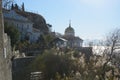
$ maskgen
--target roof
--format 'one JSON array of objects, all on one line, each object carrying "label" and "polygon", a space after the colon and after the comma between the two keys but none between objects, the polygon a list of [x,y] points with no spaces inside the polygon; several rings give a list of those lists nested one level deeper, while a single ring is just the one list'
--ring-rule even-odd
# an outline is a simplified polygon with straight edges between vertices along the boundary
[{"label": "roof", "polygon": [[74,29],[70,26],[66,28],[65,31],[66,32],[74,32]]},{"label": "roof", "polygon": [[41,31],[43,31],[41,32],[47,34],[49,31],[47,24],[46,26],[46,21],[42,15],[36,13],[23,11],[17,10],[16,9],[16,13],[21,15],[27,18],[31,21],[33,22],[33,27],[39,29]]},{"label": "roof", "polygon": [[60,41],[67,42],[67,40],[63,38],[59,37],[58,37],[54,39],[50,42],[56,42]]},{"label": "roof", "polygon": [[68,41],[66,39],[58,37],[60,38],[57,38],[63,41]]},{"label": "roof", "polygon": [[31,21],[24,17],[18,14],[13,10],[7,11],[3,10],[4,19],[5,18],[14,20],[26,22],[30,22],[33,23]]}]

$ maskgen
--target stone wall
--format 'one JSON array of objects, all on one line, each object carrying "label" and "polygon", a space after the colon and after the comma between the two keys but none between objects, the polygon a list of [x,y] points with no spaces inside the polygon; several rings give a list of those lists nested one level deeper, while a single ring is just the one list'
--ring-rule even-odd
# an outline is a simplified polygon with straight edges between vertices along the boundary
[{"label": "stone wall", "polygon": [[[12,63],[11,62],[12,54],[11,50],[10,39],[7,35],[8,34],[4,34],[4,38],[2,52],[1,50],[0,57],[0,80],[12,80]],[[0,47],[2,47],[1,45]]]},{"label": "stone wall", "polygon": [[14,59],[12,64],[13,66],[12,65],[13,74],[12,78],[13,76],[13,80],[30,80],[30,75],[31,71],[30,70],[30,66],[32,62],[34,59],[34,57],[25,57],[23,58],[18,58]]},{"label": "stone wall", "polygon": [[3,20],[2,9],[2,0],[0,0],[0,80],[12,80],[12,76],[11,67],[12,66],[11,63],[11,56],[12,58],[11,54],[12,56],[11,52],[10,39],[7,35],[7,34],[4,33],[4,25],[2,24],[4,24]]}]

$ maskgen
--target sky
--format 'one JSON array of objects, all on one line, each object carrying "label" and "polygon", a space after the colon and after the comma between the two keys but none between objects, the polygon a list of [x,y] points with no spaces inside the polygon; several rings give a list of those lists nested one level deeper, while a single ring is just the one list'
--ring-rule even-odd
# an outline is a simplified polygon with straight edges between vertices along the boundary
[{"label": "sky", "polygon": [[64,30],[69,26],[69,22],[71,19],[71,25],[74,29],[75,31],[75,35],[78,36],[84,40],[85,39],[103,39],[107,34],[107,33],[116,28],[120,28],[120,0],[16,0],[14,1],[20,5],[24,2],[25,8],[27,11],[31,11],[37,13],[41,15],[45,18],[46,22],[52,25],[52,30],[59,33],[64,34]]}]

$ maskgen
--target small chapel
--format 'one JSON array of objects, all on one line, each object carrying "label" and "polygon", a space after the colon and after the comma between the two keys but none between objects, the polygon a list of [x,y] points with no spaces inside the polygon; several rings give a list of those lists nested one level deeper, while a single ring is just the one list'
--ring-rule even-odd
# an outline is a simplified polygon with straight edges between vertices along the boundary
[{"label": "small chapel", "polygon": [[70,21],[69,25],[65,30],[63,38],[67,40],[67,46],[70,48],[77,48],[82,47],[83,41],[80,37],[76,36],[75,37],[75,32],[74,28],[71,27],[71,23]]}]

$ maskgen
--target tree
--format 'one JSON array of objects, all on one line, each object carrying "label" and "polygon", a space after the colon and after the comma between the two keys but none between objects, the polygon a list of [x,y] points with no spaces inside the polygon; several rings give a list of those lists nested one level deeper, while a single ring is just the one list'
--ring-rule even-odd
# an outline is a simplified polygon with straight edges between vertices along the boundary
[{"label": "tree", "polygon": [[44,38],[43,35],[40,35],[40,36],[37,41],[38,45],[39,43],[40,48],[45,48],[46,47],[46,43]]},{"label": "tree", "polygon": [[[109,47],[107,51],[106,50],[106,54],[108,54],[108,58],[106,62],[105,62],[103,66],[103,70],[105,70],[106,65],[110,62],[112,63],[113,59],[113,57],[115,54],[115,53],[119,51],[120,47],[120,29],[117,29],[112,32],[110,34],[107,38],[106,43],[107,46]],[[105,80],[104,76],[105,77],[104,72],[103,71],[103,76],[104,74],[103,79]],[[112,73],[113,77],[115,76],[113,71],[113,75]],[[113,64],[114,64],[114,63],[113,62]],[[115,66],[116,66],[116,65],[115,64]]]},{"label": "tree", "polygon": [[9,34],[7,35],[10,36],[11,40],[11,46],[14,47],[15,47],[15,46],[18,42],[20,38],[20,34],[17,28],[16,29],[14,25],[8,25],[6,22],[5,24],[5,33]]},{"label": "tree", "polygon": [[43,36],[46,43],[47,48],[48,47],[51,47],[51,45],[49,45],[50,43],[55,37],[50,34],[47,34]]},{"label": "tree", "polygon": [[[103,52],[103,58],[105,58],[104,62],[102,62],[103,64],[101,67],[100,74],[101,72],[100,76],[100,80],[106,80],[106,75],[107,77],[106,73],[109,71],[112,71],[112,78],[116,77],[115,76],[114,72],[115,74],[114,68],[107,68],[111,66],[109,65],[114,65],[112,66],[116,67],[115,62],[116,64],[116,61],[114,57],[115,53],[118,52],[119,52],[120,46],[120,29],[117,29],[113,31],[109,33],[110,34],[106,37],[106,41],[104,43],[105,48],[106,47],[104,51]],[[113,78],[112,80],[114,80]],[[120,78],[120,75],[119,76]]]},{"label": "tree", "polygon": [[50,43],[55,37],[50,34],[45,34],[47,35],[40,35],[40,36],[37,41],[37,43],[41,46],[39,47],[46,48],[44,47],[48,48],[52,46],[48,44],[50,44]]},{"label": "tree", "polygon": [[71,63],[73,62],[68,56],[64,56],[56,55],[55,56],[56,50],[48,50],[43,53],[43,54],[36,58],[36,59],[33,63],[31,69],[34,71],[32,72],[37,71],[42,71],[44,75],[45,79],[45,80],[49,80],[52,79],[50,78],[55,79],[56,75],[57,74],[58,74],[62,77],[64,77],[65,74],[66,76],[70,75],[70,72],[71,74],[73,64]]}]

